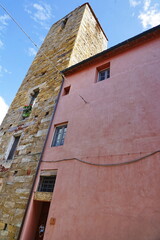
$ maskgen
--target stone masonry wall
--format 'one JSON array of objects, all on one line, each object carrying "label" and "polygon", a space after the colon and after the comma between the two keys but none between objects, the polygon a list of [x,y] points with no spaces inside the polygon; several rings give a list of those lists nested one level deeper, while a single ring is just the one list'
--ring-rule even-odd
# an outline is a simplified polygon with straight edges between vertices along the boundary
[{"label": "stone masonry wall", "polygon": [[[84,4],[53,25],[50,30],[34,60],[25,77],[18,91],[0,128],[0,239],[6,240],[17,239],[18,234],[21,224],[31,188],[46,136],[56,99],[61,86],[62,78],[58,71],[101,51],[105,48],[104,44],[106,40],[105,36],[99,28],[90,10],[89,4]],[[23,106],[29,104],[32,92],[38,88],[39,92],[29,117],[22,119]],[[9,161],[6,160],[6,154],[9,148],[11,140],[15,136],[21,136],[20,140],[13,159]]]},{"label": "stone masonry wall", "polygon": [[[104,33],[101,28],[101,27],[97,21],[92,13],[92,12],[91,8],[87,5],[85,9],[85,12],[83,16],[83,20],[81,25],[79,29],[79,33],[77,36],[76,41],[74,47],[74,49],[72,53],[72,57],[70,59],[69,66],[76,64],[78,62],[82,61],[82,59],[85,59],[95,55],[95,50],[97,47],[97,53],[98,53],[106,49],[107,49],[107,42],[105,37],[104,39]],[[93,38],[93,40],[91,36],[95,36]],[[83,48],[82,45],[82,40],[83,42]]]}]

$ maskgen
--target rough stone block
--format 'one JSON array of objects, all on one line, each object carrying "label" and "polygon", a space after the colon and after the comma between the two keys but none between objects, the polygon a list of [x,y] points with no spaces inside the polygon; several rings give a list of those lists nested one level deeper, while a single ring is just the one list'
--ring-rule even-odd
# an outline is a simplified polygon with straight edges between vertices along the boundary
[{"label": "rough stone block", "polygon": [[5,226],[5,223],[1,222],[0,223],[0,230],[3,230]]}]

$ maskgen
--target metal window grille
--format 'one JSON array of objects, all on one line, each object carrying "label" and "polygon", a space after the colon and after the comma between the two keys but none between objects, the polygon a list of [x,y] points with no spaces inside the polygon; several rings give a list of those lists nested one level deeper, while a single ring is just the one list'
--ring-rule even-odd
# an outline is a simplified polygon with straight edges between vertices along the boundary
[{"label": "metal window grille", "polygon": [[9,160],[13,159],[17,146],[20,139],[20,136],[16,136],[15,138],[14,136],[14,141],[9,153],[9,154],[7,158],[7,160]]},{"label": "metal window grille", "polygon": [[64,141],[67,129],[67,124],[65,125],[57,126],[55,130],[55,133],[53,139],[52,146],[59,146],[64,144]]},{"label": "metal window grille", "polygon": [[42,176],[41,175],[39,184],[38,189],[38,191],[41,192],[53,192],[54,187],[56,178],[56,176]]},{"label": "metal window grille", "polygon": [[99,72],[98,77],[98,81],[102,81],[108,78],[110,78],[110,68],[108,68],[104,70]]}]

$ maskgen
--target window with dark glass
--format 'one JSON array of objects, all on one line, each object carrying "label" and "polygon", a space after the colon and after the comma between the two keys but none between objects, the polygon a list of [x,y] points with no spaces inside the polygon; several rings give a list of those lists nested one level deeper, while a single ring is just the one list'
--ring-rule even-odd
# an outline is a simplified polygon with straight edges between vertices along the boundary
[{"label": "window with dark glass", "polygon": [[105,69],[101,71],[98,72],[98,81],[102,81],[108,78],[110,78],[110,68],[106,68],[108,69]]},{"label": "window with dark glass", "polygon": [[56,175],[52,176],[42,176],[41,175],[39,184],[38,188],[38,192],[53,192],[54,187],[56,179]]},{"label": "window with dark glass", "polygon": [[17,148],[18,142],[19,144],[20,136],[15,136],[14,139],[13,143],[8,156],[7,159],[8,160],[14,159],[13,158],[15,154],[15,152]]},{"label": "window with dark glass", "polygon": [[67,128],[67,124],[63,125],[61,125],[56,127],[53,139],[52,146],[60,146],[64,144],[64,141],[66,133]]}]

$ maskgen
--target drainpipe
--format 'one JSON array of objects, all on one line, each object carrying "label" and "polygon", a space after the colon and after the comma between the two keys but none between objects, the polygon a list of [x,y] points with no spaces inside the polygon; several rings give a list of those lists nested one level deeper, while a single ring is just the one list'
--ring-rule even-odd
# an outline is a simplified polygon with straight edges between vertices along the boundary
[{"label": "drainpipe", "polygon": [[20,238],[24,224],[27,213],[31,199],[32,194],[36,180],[40,167],[44,152],[48,138],[51,127],[55,114],[57,107],[59,101],[60,95],[61,94],[64,82],[64,77],[62,77],[62,81],[59,93],[58,94],[58,95],[54,109],[51,119],[47,134],[43,147],[39,162],[38,163],[38,164],[35,175],[32,186],[29,197],[25,211],[24,215],[20,229],[19,234],[17,240],[20,240]]}]

